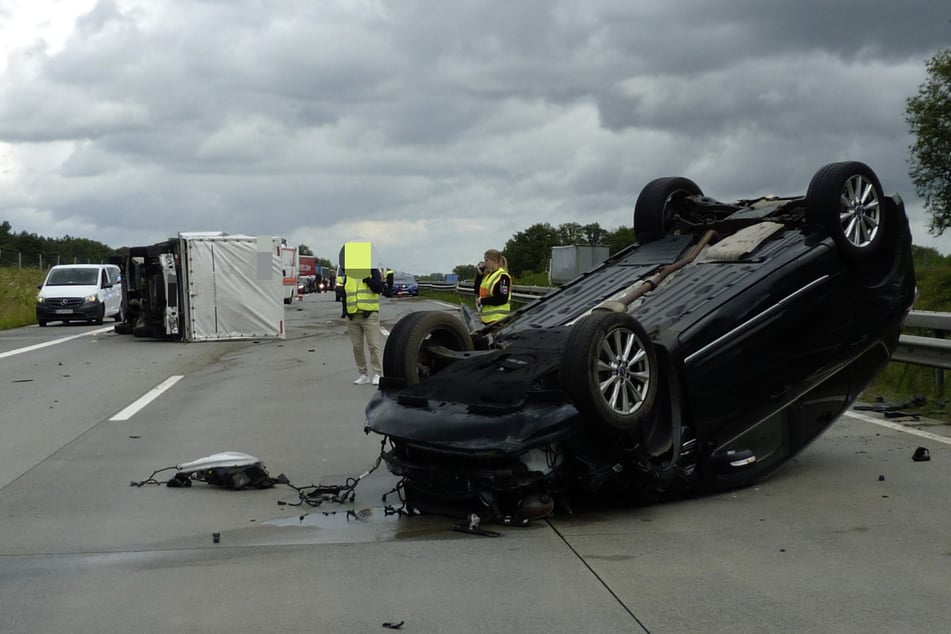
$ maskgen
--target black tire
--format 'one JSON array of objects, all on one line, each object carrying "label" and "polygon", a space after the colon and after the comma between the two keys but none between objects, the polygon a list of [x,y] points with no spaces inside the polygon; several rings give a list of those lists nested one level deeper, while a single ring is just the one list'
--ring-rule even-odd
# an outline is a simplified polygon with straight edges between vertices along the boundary
[{"label": "black tire", "polygon": [[47,325],[47,321],[45,320],[38,320],[38,323],[39,327],[46,327]]},{"label": "black tire", "polygon": [[688,178],[680,177],[665,177],[652,180],[641,191],[636,202],[634,211],[633,224],[636,240],[640,243],[648,243],[662,238],[668,234],[673,224],[674,208],[670,203],[687,196],[693,195],[702,196],[702,192],[698,185]]},{"label": "black tire", "polygon": [[121,308],[113,317],[114,321],[117,322],[121,322],[123,319]]},{"label": "black tire", "polygon": [[624,430],[634,429],[651,415],[659,380],[658,362],[655,350],[643,326],[630,314],[617,312],[596,311],[575,323],[568,337],[560,369],[560,377],[563,387],[575,406],[583,415],[595,418],[613,427]]},{"label": "black tire", "polygon": [[807,222],[822,225],[844,255],[857,260],[871,257],[882,248],[890,222],[880,182],[872,169],[864,163],[851,161],[828,164],[816,172],[809,185],[805,201],[805,216]]},{"label": "black tire", "polygon": [[102,325],[104,321],[105,315],[105,306],[101,304],[98,316],[92,320],[94,324],[98,325]]},{"label": "black tire", "polygon": [[460,352],[473,350],[472,338],[462,321],[448,313],[440,311],[420,311],[406,315],[398,321],[388,336],[384,349],[382,364],[384,377],[404,380],[408,386],[416,384],[422,379],[435,373],[446,365],[440,359],[428,353],[429,346],[441,346],[451,350]]}]

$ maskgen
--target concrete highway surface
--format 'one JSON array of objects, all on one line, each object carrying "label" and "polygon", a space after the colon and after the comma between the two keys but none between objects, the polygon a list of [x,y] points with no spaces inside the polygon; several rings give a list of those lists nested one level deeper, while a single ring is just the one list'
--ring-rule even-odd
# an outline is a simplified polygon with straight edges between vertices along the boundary
[{"label": "concrete highway surface", "polygon": [[[190,488],[129,484],[146,480],[154,471],[223,451],[241,451],[259,458],[272,476],[283,473],[293,485],[340,484],[371,469],[380,451],[380,438],[363,433],[363,411],[374,387],[352,385],[356,372],[338,302],[327,294],[310,294],[286,307],[286,340],[181,344],[114,334],[110,326],[34,326],[0,332],[0,632],[385,632],[396,628],[404,632],[951,632],[951,448],[945,426],[884,420],[876,413],[849,413],[781,472],[755,486],[710,497],[661,504],[597,506],[519,528],[493,526],[502,536],[482,537],[456,532],[451,518],[386,515],[384,505],[399,506],[395,478],[380,466],[358,484],[353,502],[306,506],[292,487],[232,491],[197,482]],[[422,298],[383,300],[383,329],[411,310],[452,308]],[[911,457],[919,446],[927,447],[932,460],[916,463]]]}]

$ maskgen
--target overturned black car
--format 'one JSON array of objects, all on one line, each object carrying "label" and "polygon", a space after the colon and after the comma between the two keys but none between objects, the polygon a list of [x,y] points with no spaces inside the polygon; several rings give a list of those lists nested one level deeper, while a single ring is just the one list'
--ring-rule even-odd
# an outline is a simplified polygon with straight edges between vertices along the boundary
[{"label": "overturned black car", "polygon": [[805,196],[720,202],[703,195],[697,184],[683,177],[660,178],[645,185],[636,203],[633,221],[638,241],[589,272],[512,313],[505,321],[471,332],[453,313],[432,311],[411,313],[395,325],[384,348],[384,380],[366,408],[366,430],[386,437],[383,459],[392,473],[400,477],[404,502],[412,510],[520,524],[550,515],[556,502],[604,492],[632,499],[708,492],[747,485],[772,473],[810,443],[844,412],[887,364],[916,295],[908,221],[899,195],[885,195],[874,172],[862,162],[843,162],[826,165],[813,176]]}]

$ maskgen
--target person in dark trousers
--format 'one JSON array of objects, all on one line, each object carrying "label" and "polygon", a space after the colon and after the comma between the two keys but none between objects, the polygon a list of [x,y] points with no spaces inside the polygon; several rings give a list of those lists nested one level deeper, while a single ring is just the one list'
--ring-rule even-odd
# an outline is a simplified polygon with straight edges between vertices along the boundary
[{"label": "person in dark trousers", "polygon": [[482,323],[487,325],[502,320],[511,313],[511,304],[510,300],[512,284],[512,279],[507,270],[507,261],[504,255],[494,249],[489,249],[484,254],[484,260],[477,265],[477,274],[473,283],[478,292],[476,305],[479,310]]}]

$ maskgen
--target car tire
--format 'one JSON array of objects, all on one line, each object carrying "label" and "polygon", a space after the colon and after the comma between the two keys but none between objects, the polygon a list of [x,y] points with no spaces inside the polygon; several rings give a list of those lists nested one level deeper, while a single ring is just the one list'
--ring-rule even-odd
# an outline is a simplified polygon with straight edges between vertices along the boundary
[{"label": "car tire", "polygon": [[92,320],[94,324],[98,325],[102,325],[104,323],[105,313],[105,305],[100,306],[99,314],[96,318]]},{"label": "car tire", "polygon": [[883,243],[885,234],[889,229],[889,216],[880,182],[873,170],[867,164],[852,161],[827,164],[815,173],[809,185],[805,200],[805,218],[808,223],[822,225],[844,255],[857,260],[863,260],[876,254]]},{"label": "car tire", "polygon": [[582,415],[593,417],[613,427],[624,430],[634,429],[651,414],[659,380],[658,362],[656,352],[643,326],[630,314],[619,312],[596,311],[575,323],[567,339],[559,373],[563,388]]},{"label": "car tire", "polygon": [[385,344],[382,363],[384,377],[404,380],[407,386],[415,385],[422,379],[435,373],[446,364],[440,365],[439,360],[428,352],[428,346],[441,346],[457,352],[473,351],[473,344],[471,336],[463,323],[453,315],[442,311],[420,311],[408,314],[399,320],[392,329]]},{"label": "car tire", "polygon": [[38,320],[38,323],[39,327],[46,327],[47,325],[47,321],[45,320]]},{"label": "car tire", "polygon": [[636,240],[640,243],[648,243],[662,238],[669,233],[673,223],[674,211],[673,207],[670,203],[687,196],[694,195],[701,196],[702,192],[698,185],[688,178],[680,177],[665,177],[652,180],[642,189],[635,204],[633,223]]}]

